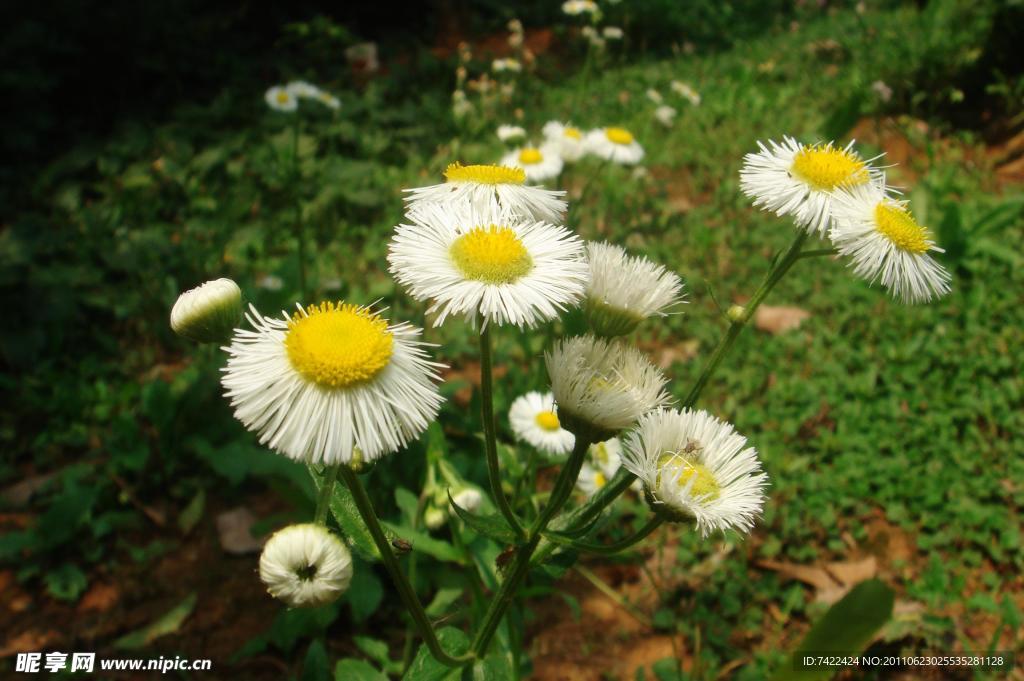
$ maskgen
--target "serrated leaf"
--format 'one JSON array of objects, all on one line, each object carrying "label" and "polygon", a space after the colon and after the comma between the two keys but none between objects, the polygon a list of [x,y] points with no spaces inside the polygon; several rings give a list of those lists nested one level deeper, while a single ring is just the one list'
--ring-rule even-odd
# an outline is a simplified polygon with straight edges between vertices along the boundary
[{"label": "serrated leaf", "polygon": [[413,550],[433,557],[442,561],[458,563],[463,562],[463,556],[453,545],[445,541],[434,538],[427,534],[416,531],[411,528],[399,526],[385,522],[382,526],[396,537],[400,537],[411,543]]},{"label": "serrated leaf", "polygon": [[[332,514],[338,523],[349,544],[360,557],[371,562],[379,561],[381,556],[369,530],[359,513],[351,493],[345,485],[339,482],[335,484],[334,491],[329,505]],[[323,476],[311,466],[308,469],[318,492],[322,486]],[[396,539],[396,535],[385,526],[385,535],[389,541]]]},{"label": "serrated leaf", "polygon": [[[461,670],[443,664],[434,658],[425,644],[421,644],[416,656],[403,678],[404,681],[458,681],[461,676]],[[461,655],[469,648],[469,641],[465,633],[454,627],[443,627],[436,632],[438,640],[443,649],[450,655]]]},{"label": "serrated leaf", "polygon": [[514,543],[515,535],[512,529],[499,514],[476,515],[458,506],[454,501],[448,489],[448,499],[455,512],[462,521],[473,530],[498,542],[505,545]]}]

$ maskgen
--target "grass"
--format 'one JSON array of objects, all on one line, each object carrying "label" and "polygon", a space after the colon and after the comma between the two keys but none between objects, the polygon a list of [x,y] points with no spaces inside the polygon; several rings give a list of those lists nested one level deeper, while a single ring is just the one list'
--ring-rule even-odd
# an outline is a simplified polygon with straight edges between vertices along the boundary
[{"label": "grass", "polygon": [[[689,303],[684,313],[641,328],[637,340],[656,353],[671,350],[671,391],[682,397],[726,325],[722,310],[752,294],[775,252],[792,239],[792,224],[754,210],[738,190],[738,165],[759,140],[789,134],[808,141],[864,130],[863,152],[872,157],[896,136],[909,150],[909,162],[889,172],[948,251],[943,262],[954,274],[952,294],[932,306],[903,307],[851,275],[843,262],[820,258],[800,263],[766,301],[811,313],[798,330],[776,335],[748,329],[698,405],[735,424],[761,452],[773,484],[764,522],[733,553],[694,590],[681,586],[664,596],[654,622],[700,642],[705,679],[737,657],[749,661],[740,676],[760,679],[819,609],[808,589],[756,565],[764,560],[817,564],[863,555],[884,533],[911,543],[908,553],[883,561],[883,575],[905,603],[924,603],[924,613],[887,635],[906,650],[931,650],[957,641],[968,651],[1018,644],[1024,557],[1019,529],[1024,495],[1022,353],[1024,338],[1021,196],[999,186],[980,140],[971,133],[925,130],[910,117],[886,114],[863,92],[879,77],[896,85],[913,76],[915,54],[904,29],[921,18],[911,9],[858,15],[846,11],[718,53],[620,65],[594,72],[581,99],[578,79],[536,90],[522,123],[537,131],[548,118],[576,118],[579,125],[620,124],[633,129],[648,151],[646,177],[632,179],[628,170],[591,165],[572,171],[565,183],[573,199],[597,176],[572,224],[586,238],[607,238],[673,268],[687,279]],[[45,580],[54,596],[74,601],[94,567],[125,559],[110,536],[146,526],[140,515],[121,508],[125,488],[110,481],[127,476],[135,495],[173,512],[186,508],[216,471],[232,496],[242,497],[247,475],[270,481],[299,479],[240,431],[217,394],[214,355],[194,353],[169,335],[164,319],[177,291],[205,278],[231,274],[263,312],[292,305],[296,280],[286,180],[276,170],[292,139],[274,118],[254,115],[250,101],[230,93],[207,108],[183,108],[157,130],[125,129],[100,149],[72,149],[36,186],[53,204],[22,215],[0,237],[3,272],[24,278],[31,300],[48,300],[47,309],[12,301],[24,338],[4,334],[4,353],[16,371],[2,380],[23,406],[4,417],[1,443],[15,454],[0,471],[9,480],[77,462],[43,493],[43,523],[2,537],[0,557],[32,556],[17,575],[22,581]],[[311,122],[300,142],[304,224],[316,238],[314,278],[322,294],[366,302],[383,298],[396,318],[422,319],[422,311],[396,289],[385,271],[385,242],[401,215],[399,188],[434,182],[449,160],[490,161],[501,151],[491,136],[459,140],[448,119],[447,92],[431,91],[410,98],[401,85],[382,82],[362,94],[343,93],[343,116]],[[544,385],[537,355],[546,337],[501,330],[497,355],[511,370],[499,384],[499,414],[517,394]],[[445,409],[452,458],[463,473],[482,483],[474,411],[458,401]],[[456,371],[445,390],[454,398],[475,354],[464,328],[454,325],[426,334]],[[672,78],[690,82],[703,96],[700,108],[674,101],[681,114],[670,131],[652,122],[648,87],[667,93]],[[696,565],[720,548],[685,532],[669,545],[684,565]],[[389,461],[375,474],[416,490],[421,468]],[[443,585],[451,578],[437,565],[424,570],[424,584]],[[269,273],[286,282],[279,292],[254,286]],[[42,227],[62,230],[58,241],[40,236]]]}]

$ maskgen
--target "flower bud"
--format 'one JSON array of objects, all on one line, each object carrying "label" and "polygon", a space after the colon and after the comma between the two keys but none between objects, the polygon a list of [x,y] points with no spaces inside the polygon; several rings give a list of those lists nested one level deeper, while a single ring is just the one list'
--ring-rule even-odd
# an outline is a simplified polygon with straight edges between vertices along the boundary
[{"label": "flower bud", "polygon": [[289,526],[275,533],[267,542],[260,557],[259,570],[261,579],[267,587],[269,593],[292,607],[314,607],[335,601],[349,588],[353,572],[351,553],[344,543],[323,526],[309,523]]},{"label": "flower bud", "polygon": [[218,343],[228,340],[241,318],[242,305],[241,300],[241,291],[236,283],[231,279],[223,278],[207,282],[180,295],[172,308],[170,316],[170,326],[178,335],[200,343]]}]

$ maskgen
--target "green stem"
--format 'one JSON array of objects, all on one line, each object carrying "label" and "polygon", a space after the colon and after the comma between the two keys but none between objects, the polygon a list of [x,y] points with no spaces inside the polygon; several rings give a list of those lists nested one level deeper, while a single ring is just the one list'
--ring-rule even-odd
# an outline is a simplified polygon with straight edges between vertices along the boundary
[{"label": "green stem", "polygon": [[322,483],[319,493],[314,518],[314,523],[318,525],[326,525],[326,521],[334,488],[338,475],[338,470],[342,464],[336,464],[331,466],[327,466],[324,471]]},{"label": "green stem", "polygon": [[438,640],[431,624],[417,595],[402,570],[383,531],[370,499],[357,474],[345,465],[339,467],[340,475],[352,493],[355,504],[369,531],[381,555],[381,559],[406,609],[412,618],[421,636],[434,658],[443,664],[453,667],[460,667],[474,660],[473,655],[451,656],[445,651]]},{"label": "green stem", "polygon": [[302,224],[301,217],[302,212],[299,188],[300,182],[299,153],[299,147],[301,123],[301,118],[297,113],[294,117],[291,157],[292,164],[290,181],[292,197],[294,203],[295,215],[293,228],[298,242],[298,254],[299,286],[302,300],[304,304],[309,304],[307,297],[306,254],[305,231]]},{"label": "green stem", "polygon": [[611,544],[600,544],[576,541],[566,542],[566,545],[574,549],[602,555],[613,555],[629,548],[641,541],[662,525],[663,521],[660,517],[654,515],[644,526],[631,536]]},{"label": "green stem", "polygon": [[651,627],[652,623],[644,614],[631,604],[620,594],[588,568],[582,565],[575,565],[574,570],[586,579],[601,592],[615,602],[639,622],[647,627]]},{"label": "green stem", "polygon": [[593,440],[588,433],[582,432],[576,434],[576,440],[573,451],[559,474],[548,503],[531,526],[527,542],[518,549],[512,566],[509,573],[491,602],[483,621],[474,638],[470,648],[471,652],[479,657],[483,657],[505,613],[512,603],[516,592],[529,571],[532,556],[550,519],[554,517],[567,499],[576,480],[588,449]]},{"label": "green stem", "polygon": [[[485,325],[480,335],[482,418],[485,442],[485,450],[490,488],[495,502],[505,519],[516,534],[517,540],[522,541],[525,537],[524,529],[513,512],[501,486],[501,478],[496,445],[496,431],[493,400],[492,344],[489,325]],[[482,318],[477,323],[486,324]]]}]

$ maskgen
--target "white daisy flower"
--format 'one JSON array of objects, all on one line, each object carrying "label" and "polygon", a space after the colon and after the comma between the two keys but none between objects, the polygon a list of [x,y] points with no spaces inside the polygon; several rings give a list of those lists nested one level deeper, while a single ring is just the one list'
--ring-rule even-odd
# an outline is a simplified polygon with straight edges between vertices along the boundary
[{"label": "white daisy flower", "polygon": [[580,159],[586,151],[583,141],[584,136],[580,129],[569,123],[564,124],[557,121],[550,121],[544,125],[542,131],[545,138],[548,142],[554,144],[558,155],[566,162],[574,162]]},{"label": "white daisy flower", "polygon": [[666,127],[672,127],[677,113],[676,109],[670,106],[664,105],[656,108],[654,115],[657,121]]},{"label": "white daisy flower", "polygon": [[520,126],[510,125],[505,124],[498,127],[496,133],[500,140],[506,142],[525,138],[526,134],[526,130]]},{"label": "white daisy flower", "polygon": [[587,133],[584,143],[589,152],[600,158],[617,164],[634,165],[644,158],[644,150],[629,131],[620,127],[607,127],[593,130]]},{"label": "white daisy flower", "polygon": [[598,5],[592,0],[568,0],[562,4],[562,10],[566,15],[577,16],[585,13],[592,14],[596,14],[599,10]]},{"label": "white daisy flower", "polygon": [[522,168],[528,181],[539,182],[555,178],[561,173],[564,164],[558,153],[556,145],[549,143],[537,147],[528,146],[513,150],[501,159],[501,165],[516,168]]},{"label": "white daisy flower", "polygon": [[740,172],[741,190],[753,200],[754,206],[762,207],[780,216],[792,215],[797,225],[812,234],[825,235],[832,217],[832,197],[836,189],[866,185],[873,181],[881,181],[881,171],[873,167],[853,150],[853,142],[841,149],[831,144],[802,145],[793,138],[785,137],[781,145],[769,140],[770,149],[758,141],[760,152],[747,154]]},{"label": "white daisy flower", "polygon": [[298,106],[297,97],[284,87],[280,86],[273,86],[266,91],[265,96],[265,101],[272,109],[282,112],[293,112],[297,110]]},{"label": "white daisy flower", "polygon": [[643,321],[652,316],[664,316],[682,301],[683,280],[676,274],[642,256],[629,256],[623,248],[612,244],[591,242],[586,245],[590,274],[584,307],[588,322],[596,334],[607,337],[629,334]]},{"label": "white daisy flower", "polygon": [[267,542],[262,552],[259,563],[260,577],[272,596],[283,601],[292,607],[313,607],[330,603],[338,599],[349,587],[353,573],[352,559],[349,550],[340,539],[323,526],[312,524],[299,524],[289,526],[275,533]]},{"label": "white daisy flower", "polygon": [[282,319],[262,317],[253,306],[246,316],[253,330],[237,329],[227,352],[229,358],[221,381],[238,420],[259,435],[260,442],[292,459],[308,463],[348,463],[355,461],[372,461],[401,448],[421,434],[434,419],[442,401],[437,390],[439,364],[430,361],[419,338],[421,331],[405,323],[392,325],[368,307],[328,302],[310,306]]},{"label": "white daisy flower", "polygon": [[587,457],[588,462],[602,472],[605,476],[609,478],[615,475],[621,465],[622,445],[619,438],[610,438],[610,439],[600,442],[591,445],[588,450]]},{"label": "white daisy flower", "polygon": [[464,166],[458,163],[448,165],[445,172],[446,182],[442,184],[404,190],[408,193],[407,204],[411,210],[427,204],[459,205],[468,203],[476,210],[487,210],[495,201],[502,210],[548,222],[560,222],[566,213],[565,191],[551,191],[538,187],[525,185],[527,173],[521,168],[513,168],[496,165],[474,165]]},{"label": "white daisy flower", "polygon": [[659,105],[663,103],[663,98],[661,94],[656,89],[650,88],[645,93],[647,98],[652,102]]},{"label": "white daisy flower", "polygon": [[242,313],[241,290],[233,280],[224,278],[207,282],[180,295],[172,308],[170,315],[170,327],[179,335],[200,343],[223,342],[231,336],[232,331],[239,321]]},{"label": "white daisy flower", "polygon": [[612,26],[607,26],[603,28],[602,33],[603,37],[608,40],[621,40],[624,36],[624,32],[620,27]]},{"label": "white daisy flower", "polygon": [[703,411],[663,409],[646,414],[626,439],[622,465],[644,482],[645,492],[655,511],[673,521],[695,521],[698,530],[706,537],[712,531],[731,529],[748,532],[762,512],[768,480],[762,469],[755,449],[746,446],[746,438],[736,433],[733,427]]},{"label": "white daisy flower", "polygon": [[564,455],[571,451],[575,439],[573,434],[561,427],[553,395],[549,393],[530,392],[517,398],[512,404],[508,416],[510,425],[517,439],[525,441],[543,453],[554,455]]},{"label": "white daisy flower", "polygon": [[592,496],[607,484],[608,477],[602,469],[593,465],[589,462],[585,461],[581,466],[579,474],[575,484],[575,489],[587,497]]},{"label": "white daisy flower", "polygon": [[855,274],[871,282],[879,281],[896,299],[906,303],[926,302],[946,294],[950,289],[950,274],[928,254],[932,251],[943,252],[935,243],[929,229],[917,223],[907,207],[907,203],[887,196],[883,187],[872,183],[837,192],[832,206],[833,222],[830,238],[840,254],[851,257]]},{"label": "white daisy flower", "polygon": [[492,203],[487,209],[477,210],[471,206],[428,204],[418,206],[408,213],[411,225],[399,225],[389,247],[390,273],[418,300],[432,302],[427,314],[436,314],[435,326],[441,325],[449,315],[463,315],[472,324],[482,315],[484,325],[491,323],[531,327],[556,318],[565,310],[576,305],[582,296],[588,275],[582,240],[565,228],[501,210]]},{"label": "white daisy flower", "polygon": [[320,88],[308,82],[300,80],[288,82],[285,88],[290,94],[297,98],[317,98],[321,93]]},{"label": "white daisy flower", "polygon": [[693,106],[699,106],[702,100],[700,94],[688,84],[674,79],[670,84],[670,88],[676,93],[688,100]]},{"label": "white daisy flower", "polygon": [[585,335],[561,340],[544,354],[554,396],[559,408],[560,419],[567,429],[577,434],[581,429],[595,431],[608,437],[630,427],[644,414],[668,403],[671,399],[663,389],[667,379],[635,346]]}]

